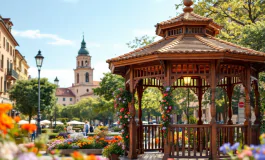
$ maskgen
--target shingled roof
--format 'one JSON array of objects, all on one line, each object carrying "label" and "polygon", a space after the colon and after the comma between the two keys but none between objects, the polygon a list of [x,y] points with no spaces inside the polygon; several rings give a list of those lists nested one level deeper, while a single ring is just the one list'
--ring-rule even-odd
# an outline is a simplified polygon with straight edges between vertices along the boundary
[{"label": "shingled roof", "polygon": [[71,90],[67,88],[57,88],[56,91],[56,96],[72,97],[76,97],[75,96]]},{"label": "shingled roof", "polygon": [[154,54],[159,54],[168,53],[177,54],[184,53],[191,54],[206,53],[210,53],[227,52],[233,54],[239,54],[252,55],[261,56],[265,57],[265,53],[256,51],[248,48],[242,47],[238,45],[228,42],[222,40],[209,35],[204,36],[200,35],[191,36],[187,37],[182,35],[180,35],[174,38],[165,38],[151,44],[128,53],[115,58],[114,58],[107,60],[108,63],[113,62],[141,57]]}]

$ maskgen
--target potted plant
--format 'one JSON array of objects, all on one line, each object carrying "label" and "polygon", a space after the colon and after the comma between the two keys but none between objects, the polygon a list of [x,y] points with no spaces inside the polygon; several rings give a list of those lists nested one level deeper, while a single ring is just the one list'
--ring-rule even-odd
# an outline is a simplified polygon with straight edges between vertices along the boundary
[{"label": "potted plant", "polygon": [[116,141],[116,142],[111,143],[103,149],[102,155],[105,157],[107,157],[111,160],[119,160],[119,156],[123,154],[124,152],[124,148],[125,148],[124,144],[120,141]]}]

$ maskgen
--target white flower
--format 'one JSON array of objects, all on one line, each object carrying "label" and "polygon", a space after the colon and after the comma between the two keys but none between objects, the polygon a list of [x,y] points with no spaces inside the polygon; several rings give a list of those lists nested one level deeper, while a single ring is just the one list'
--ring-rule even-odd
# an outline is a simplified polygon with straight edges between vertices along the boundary
[{"label": "white flower", "polygon": [[0,143],[0,159],[11,160],[15,159],[15,155],[18,153],[19,149],[17,145],[13,142],[3,142],[5,143]]}]

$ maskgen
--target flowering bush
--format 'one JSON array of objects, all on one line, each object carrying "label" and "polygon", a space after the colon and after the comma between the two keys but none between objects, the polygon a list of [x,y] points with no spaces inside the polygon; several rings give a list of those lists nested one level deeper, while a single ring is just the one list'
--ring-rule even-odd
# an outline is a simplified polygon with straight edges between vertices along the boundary
[{"label": "flowering bush", "polygon": [[125,145],[124,145],[121,137],[119,136],[115,136],[114,139],[113,139],[109,141],[109,145],[105,147],[104,148],[102,153],[104,157],[110,157],[111,153],[112,154],[122,155],[123,154],[125,149]]},{"label": "flowering bush", "polygon": [[108,127],[106,126],[98,126],[95,130],[94,132],[96,136],[98,136],[100,138],[104,138],[108,133]]},{"label": "flowering bush", "polygon": [[173,109],[174,103],[174,99],[172,95],[172,88],[170,87],[165,87],[163,90],[163,95],[162,99],[160,103],[160,107],[162,114],[162,128],[164,135],[165,139],[167,137],[168,131],[168,127],[171,121],[171,113]]},{"label": "flowering bush", "polygon": [[[20,119],[19,117],[12,118],[6,114],[6,113],[13,108],[10,104],[0,104],[0,159],[7,160],[14,160],[12,159],[21,160],[27,160],[25,159],[37,160],[39,155],[39,151],[42,149],[45,150],[46,143],[48,138],[46,135],[42,135],[35,139],[34,143],[28,143],[27,140],[29,139],[23,138],[30,133],[31,133],[36,130],[36,125],[32,124],[28,124],[22,125],[20,129],[17,123]],[[18,145],[14,142],[16,142],[16,138],[20,138],[22,143]]]},{"label": "flowering bush", "polygon": [[[230,143],[226,143],[221,146],[219,150],[225,154],[227,154],[232,158],[230,159],[237,160],[264,160],[265,158],[265,134],[262,134],[260,137],[260,139],[261,145],[253,145],[247,146],[246,144],[243,148],[238,142],[232,145],[232,147]],[[234,153],[236,150],[236,155],[234,155]]]},{"label": "flowering bush", "polygon": [[129,103],[131,102],[132,98],[132,96],[130,92],[124,89],[121,88],[117,90],[114,93],[115,100],[114,101],[114,107],[117,111],[117,116],[119,119],[119,121],[117,122],[120,126],[121,129],[122,127],[122,135],[124,142],[127,147],[129,146],[129,130],[128,125],[130,121],[131,115],[129,111],[128,104]]}]

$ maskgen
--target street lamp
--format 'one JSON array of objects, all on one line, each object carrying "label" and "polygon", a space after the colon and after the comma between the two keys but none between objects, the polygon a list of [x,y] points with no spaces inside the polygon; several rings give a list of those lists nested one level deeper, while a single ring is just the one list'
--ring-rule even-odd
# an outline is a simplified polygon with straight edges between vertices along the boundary
[{"label": "street lamp", "polygon": [[[55,77],[54,83],[56,86],[57,88],[59,85],[59,80],[56,75],[56,79]],[[55,116],[54,114],[55,119],[55,123],[54,127],[56,127],[56,116],[57,104],[55,104]],[[57,100],[56,101],[57,103]]]},{"label": "street lamp", "polygon": [[40,119],[40,72],[42,65],[44,57],[41,55],[41,51],[39,50],[37,55],[35,56],[36,64],[36,65],[38,69],[38,108],[37,123],[37,136],[41,134],[41,130],[40,121],[41,117]]},{"label": "street lamp", "polygon": [[[186,123],[189,123],[189,96],[190,92],[189,88],[187,88],[188,90],[188,95],[187,99],[188,97],[187,110],[186,109],[187,120],[188,122]],[[185,86],[189,86],[191,81],[191,77],[184,77],[183,80],[184,78],[184,82]]]}]

